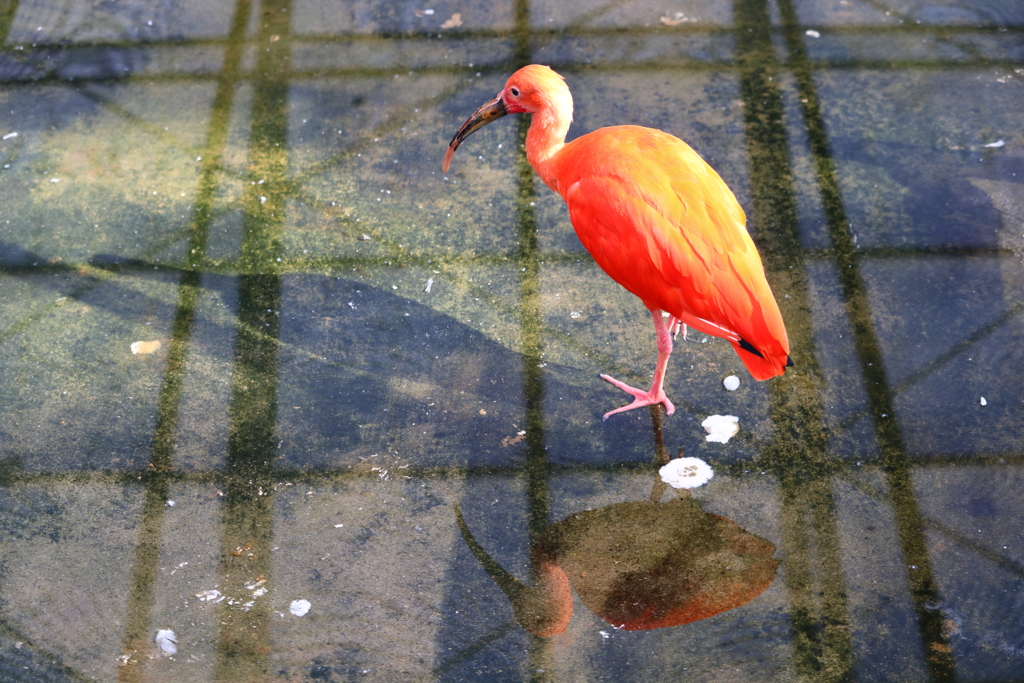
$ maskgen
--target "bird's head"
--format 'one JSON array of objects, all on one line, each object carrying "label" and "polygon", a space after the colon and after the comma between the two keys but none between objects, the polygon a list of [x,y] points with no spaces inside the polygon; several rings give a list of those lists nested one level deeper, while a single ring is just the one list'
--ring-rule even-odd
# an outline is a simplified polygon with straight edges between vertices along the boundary
[{"label": "bird's head", "polygon": [[460,128],[451,141],[444,157],[443,170],[447,172],[456,149],[471,134],[483,126],[508,114],[528,113],[543,117],[552,117],[565,120],[565,129],[572,117],[573,106],[570,92],[562,77],[547,66],[529,65],[518,70],[510,77],[502,91],[493,99],[481,106]]}]

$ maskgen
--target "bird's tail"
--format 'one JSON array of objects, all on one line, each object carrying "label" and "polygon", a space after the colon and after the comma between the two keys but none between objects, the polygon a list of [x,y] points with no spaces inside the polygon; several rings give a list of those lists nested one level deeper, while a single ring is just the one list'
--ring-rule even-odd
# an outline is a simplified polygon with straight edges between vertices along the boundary
[{"label": "bird's tail", "polygon": [[786,368],[793,365],[792,360],[787,353],[773,354],[761,352],[743,339],[736,341],[731,341],[733,348],[753,378],[757,380],[766,380],[783,374]]}]

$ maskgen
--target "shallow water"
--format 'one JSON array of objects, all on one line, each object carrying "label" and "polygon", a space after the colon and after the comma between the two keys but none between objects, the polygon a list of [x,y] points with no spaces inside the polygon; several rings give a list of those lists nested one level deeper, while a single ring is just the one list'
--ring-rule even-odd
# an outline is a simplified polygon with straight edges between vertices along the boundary
[{"label": "shallow water", "polygon": [[[647,2],[438,2],[63,2],[10,2],[0,14],[0,293],[0,679],[14,681],[658,681],[1016,681],[1024,678],[1024,388],[1024,4],[989,0],[741,0],[668,6]],[[602,274],[575,238],[562,201],[533,176],[519,148],[527,120],[512,116],[468,138],[445,175],[440,163],[451,135],[518,65],[545,62],[565,76],[577,102],[572,136],[618,122],[659,127],[688,141],[731,185],[744,208],[788,327],[796,365],[775,381],[754,383],[726,342],[696,333],[677,340],[666,387],[678,410],[668,418],[641,410],[600,420],[625,399],[599,372],[643,385],[654,367],[655,343],[643,305]],[[655,586],[652,611],[689,590],[723,607],[723,577],[744,553],[772,549],[776,561],[732,582],[746,602],[690,623],[647,630],[621,629],[626,591],[662,572],[686,581]],[[570,572],[572,619],[560,635],[531,636],[497,579],[503,569],[510,594],[543,578],[542,560]],[[706,460],[716,475],[680,502],[697,506],[680,519],[675,495],[657,484],[658,448]],[[737,415],[741,432],[726,444],[706,442],[700,422],[711,414]],[[154,639],[158,629],[174,630],[178,653],[163,657]],[[630,547],[630,572],[610,566]],[[303,617],[289,611],[300,598],[312,605]],[[742,381],[734,393],[721,385],[733,373]]]}]

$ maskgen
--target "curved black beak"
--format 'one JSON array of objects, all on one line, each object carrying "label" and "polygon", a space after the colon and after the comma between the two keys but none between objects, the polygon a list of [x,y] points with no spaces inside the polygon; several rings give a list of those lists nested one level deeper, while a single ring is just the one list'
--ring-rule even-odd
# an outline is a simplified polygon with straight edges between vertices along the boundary
[{"label": "curved black beak", "polygon": [[472,133],[487,124],[508,114],[505,104],[500,95],[481,106],[460,128],[450,142],[443,161],[443,171],[447,172],[454,154],[459,145]]}]

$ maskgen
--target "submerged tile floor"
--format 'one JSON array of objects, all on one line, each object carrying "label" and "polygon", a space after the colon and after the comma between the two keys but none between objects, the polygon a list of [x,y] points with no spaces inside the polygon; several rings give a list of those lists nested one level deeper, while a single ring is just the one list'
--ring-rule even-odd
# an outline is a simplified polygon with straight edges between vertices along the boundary
[{"label": "submerged tile floor", "polygon": [[[743,0],[664,6],[643,2],[375,2],[95,3],[13,3],[0,17],[0,293],[0,678],[14,681],[593,680],[1016,681],[1024,679],[1024,437],[1024,7],[994,0]],[[555,523],[582,512],[650,498],[657,476],[651,414],[640,411],[600,421],[624,397],[596,377],[601,371],[642,383],[654,363],[654,345],[644,307],[600,272],[576,240],[561,201],[531,175],[519,148],[526,122],[511,117],[472,136],[445,176],[440,160],[456,127],[522,63],[545,62],[567,77],[577,105],[571,136],[618,122],[658,127],[684,138],[722,174],[743,204],[789,329],[796,365],[781,379],[755,384],[725,342],[697,334],[677,343],[666,386],[679,411],[662,421],[666,449],[707,460],[716,476],[693,494],[700,507],[777,546],[778,577],[751,602],[694,623],[647,631],[616,630],[575,598],[573,619],[562,635],[530,636],[464,541],[454,508],[495,563],[529,583],[531,546]],[[738,415],[741,433],[727,444],[706,443],[700,423],[709,414]],[[178,653],[163,657],[154,639],[158,628],[175,631]],[[735,393],[721,387],[728,374],[742,378]],[[289,609],[300,598],[312,605],[303,617]]]}]

